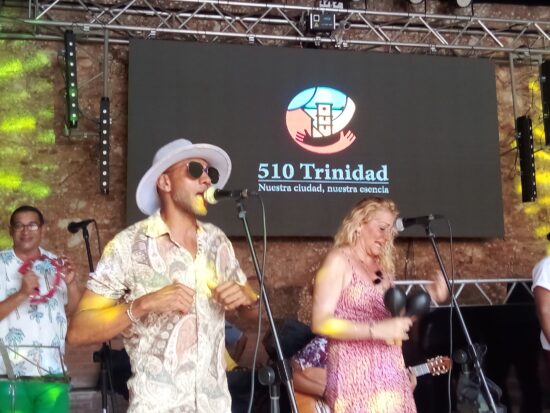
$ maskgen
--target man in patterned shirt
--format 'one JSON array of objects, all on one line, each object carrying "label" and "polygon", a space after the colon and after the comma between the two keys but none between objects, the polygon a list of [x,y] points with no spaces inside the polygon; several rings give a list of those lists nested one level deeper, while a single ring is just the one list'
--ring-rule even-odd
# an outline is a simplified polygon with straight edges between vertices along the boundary
[{"label": "man in patterned shirt", "polygon": [[[67,318],[76,308],[80,295],[71,265],[65,256],[60,262],[56,256],[40,247],[45,228],[43,215],[37,208],[25,205],[15,209],[10,218],[10,234],[13,240],[13,248],[0,251],[0,377],[0,412],[69,412],[68,386],[62,357],[64,353]],[[16,377],[17,381],[5,380]]]},{"label": "man in patterned shirt", "polygon": [[238,310],[244,313],[254,313],[258,296],[248,284],[235,256],[231,243],[220,229],[211,224],[199,221],[196,217],[207,214],[203,194],[210,185],[221,188],[227,182],[231,169],[231,162],[226,152],[210,144],[194,144],[184,139],[178,139],[162,147],[156,154],[151,167],[142,178],[136,192],[137,206],[149,217],[120,232],[107,246],[69,327],[68,342],[76,344],[100,343],[122,332],[132,368],[132,376],[128,383],[130,398],[129,412],[174,412],[231,413],[231,401],[227,386],[224,361],[224,315],[226,310]]}]

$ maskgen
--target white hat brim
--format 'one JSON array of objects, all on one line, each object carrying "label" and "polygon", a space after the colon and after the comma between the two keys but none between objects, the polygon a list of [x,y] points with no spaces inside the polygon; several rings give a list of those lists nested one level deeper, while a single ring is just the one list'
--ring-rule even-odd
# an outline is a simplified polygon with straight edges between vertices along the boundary
[{"label": "white hat brim", "polygon": [[157,191],[157,181],[159,176],[169,167],[182,160],[192,158],[198,158],[204,160],[219,171],[219,181],[212,185],[217,188],[223,188],[229,178],[232,167],[231,161],[227,153],[223,149],[210,144],[201,143],[195,144],[187,145],[175,150],[157,162],[152,165],[139,182],[136,192],[136,202],[139,209],[146,215],[151,215],[160,208],[160,202]]}]

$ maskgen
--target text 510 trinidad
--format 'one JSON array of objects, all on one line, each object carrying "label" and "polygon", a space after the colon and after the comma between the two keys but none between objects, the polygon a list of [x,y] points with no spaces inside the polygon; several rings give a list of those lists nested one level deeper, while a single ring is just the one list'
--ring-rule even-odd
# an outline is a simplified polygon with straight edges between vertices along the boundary
[{"label": "text 510 trinidad", "polygon": [[282,180],[301,180],[324,181],[374,182],[388,183],[388,169],[386,164],[382,165],[377,169],[368,169],[362,164],[353,165],[347,164],[342,167],[334,167],[327,163],[320,167],[314,163],[300,163],[297,167],[291,163],[259,163],[258,168],[258,179],[263,181]]}]

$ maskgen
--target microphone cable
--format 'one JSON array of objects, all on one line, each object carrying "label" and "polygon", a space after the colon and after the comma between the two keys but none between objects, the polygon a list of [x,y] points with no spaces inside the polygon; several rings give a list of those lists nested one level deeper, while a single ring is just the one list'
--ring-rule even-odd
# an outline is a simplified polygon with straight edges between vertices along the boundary
[{"label": "microphone cable", "polygon": [[251,413],[254,399],[256,364],[259,348],[260,339],[262,327],[262,311],[263,297],[266,262],[267,250],[267,233],[266,222],[265,205],[262,197],[258,194],[256,194],[261,206],[262,215],[263,241],[263,251],[259,277],[259,290],[260,294],[259,301],[258,312],[257,333],[253,356],[251,371],[251,380],[249,402],[247,410],[247,413]]},{"label": "microphone cable", "polygon": [[[450,295],[449,320],[449,355],[452,356],[454,343],[453,342],[453,323],[452,323],[454,307],[455,300],[453,299],[455,294],[454,287],[455,273],[454,254],[452,228],[451,221],[447,218],[445,218],[449,231],[449,249],[450,253],[451,273],[451,279],[447,287],[449,291]],[[452,413],[451,372],[448,373],[447,380],[448,413]],[[446,278],[446,282],[448,281]]]}]

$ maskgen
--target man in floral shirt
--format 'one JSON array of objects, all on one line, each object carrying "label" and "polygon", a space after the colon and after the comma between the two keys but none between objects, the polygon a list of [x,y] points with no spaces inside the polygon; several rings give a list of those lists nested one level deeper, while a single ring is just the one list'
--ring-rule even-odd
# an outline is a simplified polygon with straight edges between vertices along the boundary
[{"label": "man in floral shirt", "polygon": [[63,360],[68,315],[76,308],[80,295],[75,279],[75,274],[66,256],[61,261],[53,254],[40,247],[45,228],[43,215],[37,208],[30,206],[21,206],[12,213],[10,220],[10,234],[13,240],[13,248],[0,252],[0,375],[5,376],[0,382],[0,412],[69,412],[68,387]]},{"label": "man in floral shirt", "polygon": [[224,361],[224,315],[226,310],[239,310],[246,314],[257,311],[253,306],[257,300],[257,295],[248,284],[235,256],[231,243],[220,229],[196,218],[207,213],[203,193],[212,185],[221,188],[228,181],[232,163],[224,150],[210,144],[194,144],[184,139],[178,139],[162,147],[155,155],[153,164],[140,181],[136,195],[137,206],[150,217],[131,226],[117,235],[107,246],[85,293],[78,310],[69,327],[68,341],[77,344],[99,343],[121,333],[131,362],[132,376],[128,383],[130,398],[129,412],[174,412],[231,413],[231,401],[227,386]]}]

